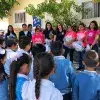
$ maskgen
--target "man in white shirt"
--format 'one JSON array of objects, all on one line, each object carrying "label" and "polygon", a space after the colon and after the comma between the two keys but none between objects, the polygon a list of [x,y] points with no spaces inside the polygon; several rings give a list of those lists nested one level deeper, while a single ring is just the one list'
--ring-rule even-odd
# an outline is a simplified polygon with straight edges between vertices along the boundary
[{"label": "man in white shirt", "polygon": [[16,52],[14,52],[18,49],[18,45],[16,40],[14,39],[9,39],[7,42],[7,50],[6,48],[7,53],[6,62],[4,66],[5,70],[5,71],[9,76],[10,74],[10,65],[12,61],[11,62],[12,58],[16,55]]}]

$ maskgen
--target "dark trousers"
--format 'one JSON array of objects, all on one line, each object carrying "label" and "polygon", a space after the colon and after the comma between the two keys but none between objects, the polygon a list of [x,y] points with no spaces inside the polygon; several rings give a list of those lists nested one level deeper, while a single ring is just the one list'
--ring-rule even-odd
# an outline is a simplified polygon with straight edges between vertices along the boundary
[{"label": "dark trousers", "polygon": [[83,68],[84,67],[82,63],[84,54],[85,54],[85,51],[81,51],[83,52],[78,52],[78,56],[79,68]]},{"label": "dark trousers", "polygon": [[73,61],[73,59],[74,49],[71,49],[67,47],[64,47],[65,51],[64,56],[66,59],[69,52],[70,60],[72,63]]},{"label": "dark trousers", "polygon": [[94,51],[98,52],[98,44],[95,44],[92,48],[92,50],[96,50]]},{"label": "dark trousers", "polygon": [[68,93],[68,94],[63,95],[63,100],[72,100],[72,93]]}]

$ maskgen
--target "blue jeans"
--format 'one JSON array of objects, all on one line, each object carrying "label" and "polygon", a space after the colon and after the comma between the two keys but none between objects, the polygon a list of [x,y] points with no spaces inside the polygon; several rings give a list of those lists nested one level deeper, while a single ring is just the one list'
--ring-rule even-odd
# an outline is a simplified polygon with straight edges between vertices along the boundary
[{"label": "blue jeans", "polygon": [[84,68],[83,63],[82,65],[83,58],[85,51],[81,51],[83,52],[78,52],[78,56],[79,68]]}]

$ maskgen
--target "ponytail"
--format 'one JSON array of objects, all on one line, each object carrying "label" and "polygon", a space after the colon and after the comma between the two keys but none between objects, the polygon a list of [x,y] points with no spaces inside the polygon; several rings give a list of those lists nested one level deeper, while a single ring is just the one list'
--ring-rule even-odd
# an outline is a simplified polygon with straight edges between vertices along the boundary
[{"label": "ponytail", "polygon": [[34,66],[34,75],[36,80],[35,87],[35,95],[37,100],[39,99],[40,93],[40,86],[41,82],[40,71],[40,65],[38,59],[35,59],[34,64],[35,68]]},{"label": "ponytail", "polygon": [[12,65],[11,63],[11,68],[9,82],[9,90],[10,96],[10,100],[15,100],[16,96],[15,89],[16,91],[16,81],[17,73],[16,69],[17,65],[16,67],[17,62],[15,61],[13,61]]}]

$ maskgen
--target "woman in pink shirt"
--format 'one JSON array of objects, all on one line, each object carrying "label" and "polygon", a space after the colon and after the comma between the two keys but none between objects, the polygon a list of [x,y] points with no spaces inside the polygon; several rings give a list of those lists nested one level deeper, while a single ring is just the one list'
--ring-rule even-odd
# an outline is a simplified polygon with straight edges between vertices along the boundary
[{"label": "woman in pink shirt", "polygon": [[[81,23],[79,26],[79,31],[77,33],[77,41],[78,41],[83,44],[81,45],[85,48],[87,45],[87,30],[86,32],[84,23]],[[78,51],[78,55],[79,67],[77,70],[85,69],[84,68],[84,67],[82,63],[84,53],[85,53],[84,49],[83,51]]]},{"label": "woman in pink shirt", "polygon": [[[75,41],[76,37],[76,32],[74,32],[74,27],[72,26],[70,26],[69,25],[68,30],[65,35],[64,40],[65,40],[64,47],[65,51],[64,55],[66,59],[67,56],[69,52],[70,54],[70,61],[74,62],[73,61],[73,57],[74,49],[72,47],[72,43]],[[69,40],[68,41],[68,39],[69,39]]]},{"label": "woman in pink shirt", "polygon": [[88,35],[88,44],[92,47],[90,48],[98,52],[98,42],[99,34],[98,25],[96,21],[92,21],[89,26]]},{"label": "woman in pink shirt", "polygon": [[43,44],[44,45],[45,38],[42,32],[41,33],[39,28],[36,28],[35,31],[35,33],[32,37],[32,41],[33,45],[38,44]]}]

